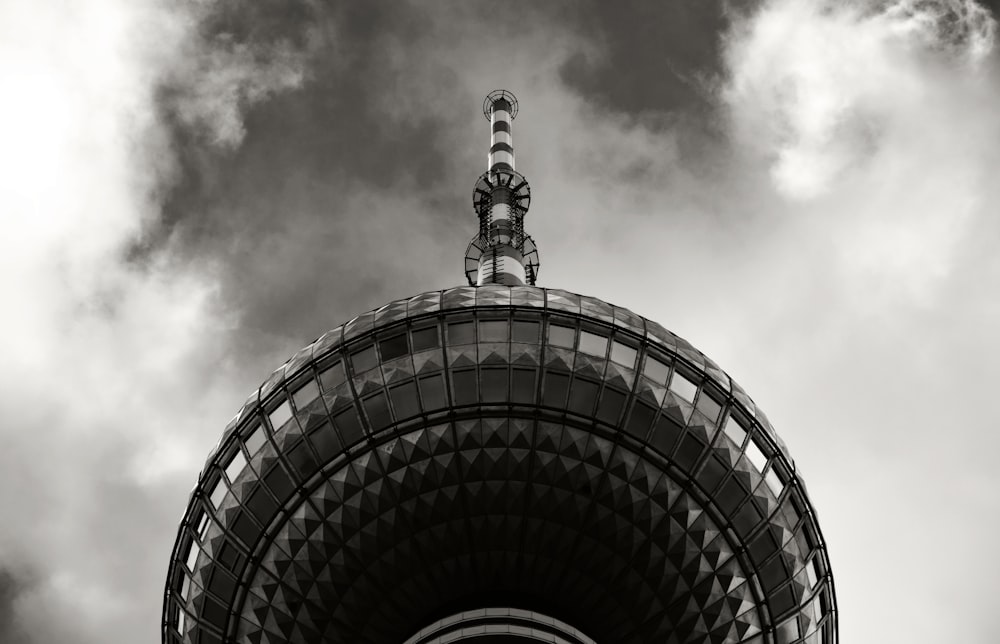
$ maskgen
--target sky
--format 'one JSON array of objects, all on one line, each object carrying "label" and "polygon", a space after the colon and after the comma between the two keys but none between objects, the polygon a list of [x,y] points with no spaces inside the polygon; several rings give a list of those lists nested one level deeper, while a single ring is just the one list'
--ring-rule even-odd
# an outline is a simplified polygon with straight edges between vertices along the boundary
[{"label": "sky", "polygon": [[534,199],[525,224],[541,249],[540,285],[596,296],[663,323],[717,361],[752,395],[787,443],[818,511],[837,585],[842,642],[1000,642],[993,580],[1000,575],[1000,475],[994,394],[1000,379],[1000,179],[1000,56],[996,40],[998,4],[965,0],[646,0],[553,2],[262,0],[0,0],[0,356],[0,641],[9,644],[157,642],[165,574],[176,529],[205,456],[249,393],[291,354],[330,328],[393,299],[461,284],[464,248],[476,229],[470,191],[485,166],[489,131],[480,109],[486,92],[506,87],[521,101],[513,133],[519,168],[531,181]]}]

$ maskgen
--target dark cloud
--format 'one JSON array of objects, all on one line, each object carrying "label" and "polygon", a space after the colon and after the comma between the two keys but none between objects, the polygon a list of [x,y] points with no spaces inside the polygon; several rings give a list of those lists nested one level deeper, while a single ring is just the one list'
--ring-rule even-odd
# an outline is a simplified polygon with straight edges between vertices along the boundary
[{"label": "dark cloud", "polygon": [[[440,279],[460,277],[462,241],[452,235],[471,237],[473,228],[466,201],[475,173],[455,171],[480,162],[482,147],[447,148],[449,141],[473,141],[479,98],[461,87],[450,64],[435,63],[421,53],[442,43],[436,27],[443,18],[415,5],[392,2],[298,3],[286,10],[287,3],[227,1],[203,23],[203,40],[209,48],[241,43],[258,53],[272,51],[280,43],[291,43],[307,72],[302,85],[244,109],[245,136],[236,150],[220,146],[177,115],[178,95],[184,96],[199,79],[186,75],[162,90],[161,106],[171,125],[179,162],[179,179],[166,196],[161,224],[133,253],[133,259],[143,258],[170,239],[190,259],[217,261],[223,269],[224,298],[245,315],[249,328],[301,337],[321,332],[303,320],[330,317],[309,315],[311,311],[333,310],[334,303],[353,311],[428,285],[426,275],[418,281],[411,270],[424,255],[448,248],[454,255],[451,266],[441,265]],[[417,83],[449,98],[433,106],[412,92]],[[411,244],[415,234],[426,240],[418,247]]]},{"label": "dark cloud", "polygon": [[680,0],[669,2],[652,2],[637,0],[611,3],[592,0],[575,7],[566,16],[579,31],[584,42],[596,44],[597,54],[579,52],[566,61],[561,71],[563,81],[597,104],[608,109],[633,114],[639,113],[701,110],[712,106],[712,90],[723,71],[721,35],[728,26],[731,15],[747,13],[757,2],[744,2],[734,7],[722,0]]},{"label": "dark cloud", "polygon": [[[170,240],[191,260],[216,262],[222,272],[223,299],[244,315],[246,331],[304,337],[321,332],[307,321],[323,311],[365,309],[394,296],[460,282],[461,248],[473,232],[467,196],[483,154],[479,98],[468,86],[468,47],[477,41],[495,56],[476,70],[497,82],[504,77],[504,48],[512,55],[537,33],[564,34],[579,46],[555,52],[562,81],[595,105],[644,117],[649,128],[676,127],[681,155],[702,154],[702,133],[713,125],[703,118],[711,83],[719,72],[719,31],[725,27],[727,10],[722,2],[631,3],[624,4],[514,3],[501,12],[485,1],[446,8],[434,3],[365,2],[289,3],[227,0],[202,19],[202,49],[249,51],[260,65],[290,48],[305,71],[303,83],[252,105],[243,100],[241,145],[224,147],[185,117],[183,97],[198,93],[199,74],[182,74],[161,90],[161,108],[169,121],[179,161],[178,179],[167,195],[160,225],[132,255],[140,259]],[[428,270],[425,258],[429,255],[446,258]],[[648,173],[640,164],[631,169],[639,178]],[[583,53],[595,44],[600,54]],[[418,277],[411,268],[424,266]]]},{"label": "dark cloud", "polygon": [[31,640],[18,620],[16,612],[16,603],[19,597],[30,588],[30,584],[21,576],[15,574],[0,564],[0,640],[6,644],[30,644]]}]

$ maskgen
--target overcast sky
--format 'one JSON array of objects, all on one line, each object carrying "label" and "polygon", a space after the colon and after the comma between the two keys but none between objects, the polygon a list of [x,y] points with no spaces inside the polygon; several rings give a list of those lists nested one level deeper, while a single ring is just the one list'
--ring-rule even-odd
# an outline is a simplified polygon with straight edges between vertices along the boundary
[{"label": "overcast sky", "polygon": [[285,358],[328,329],[392,299],[461,284],[464,248],[476,229],[470,191],[485,162],[490,132],[480,108],[487,91],[507,87],[521,100],[513,134],[519,168],[531,181],[534,197],[526,225],[541,249],[540,285],[594,295],[658,320],[718,361],[766,411],[802,470],[826,537],[837,585],[842,641],[992,644],[1000,640],[996,614],[1000,515],[1000,434],[995,410],[1000,374],[1000,71],[994,6],[967,0],[816,0],[609,2],[341,2],[317,0],[0,0],[0,385],[0,641],[9,644],[157,642],[166,564],[189,493],[205,456],[248,394]]}]

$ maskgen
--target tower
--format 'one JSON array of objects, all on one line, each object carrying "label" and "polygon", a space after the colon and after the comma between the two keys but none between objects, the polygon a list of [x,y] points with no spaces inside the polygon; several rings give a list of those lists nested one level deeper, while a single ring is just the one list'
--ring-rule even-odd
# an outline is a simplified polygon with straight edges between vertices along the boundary
[{"label": "tower", "polygon": [[162,623],[163,643],[372,643],[501,642],[837,644],[835,592],[824,540],[798,470],[761,409],[716,363],[657,323],[598,299],[534,285],[538,272],[537,250],[523,227],[531,196],[527,181],[515,170],[511,124],[518,108],[512,93],[491,92],[483,106],[492,128],[487,171],[477,180],[472,201],[480,226],[465,256],[466,286],[419,294],[355,317],[296,352],[253,393],[227,427],[193,489],[170,559]]}]

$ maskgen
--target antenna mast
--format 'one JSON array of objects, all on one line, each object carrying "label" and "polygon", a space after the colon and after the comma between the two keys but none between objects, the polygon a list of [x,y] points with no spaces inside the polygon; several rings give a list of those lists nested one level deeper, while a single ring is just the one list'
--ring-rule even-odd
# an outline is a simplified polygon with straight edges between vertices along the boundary
[{"label": "antenna mast", "polygon": [[465,256],[465,272],[470,285],[496,284],[511,285],[534,285],[539,269],[538,252],[533,240],[524,231],[523,220],[530,204],[530,187],[525,177],[516,171],[511,124],[518,112],[518,103],[513,94],[506,90],[494,90],[484,99],[483,112],[491,124],[491,145],[488,156],[488,170],[479,177],[473,192],[473,207],[479,219],[479,232],[471,241]]}]

